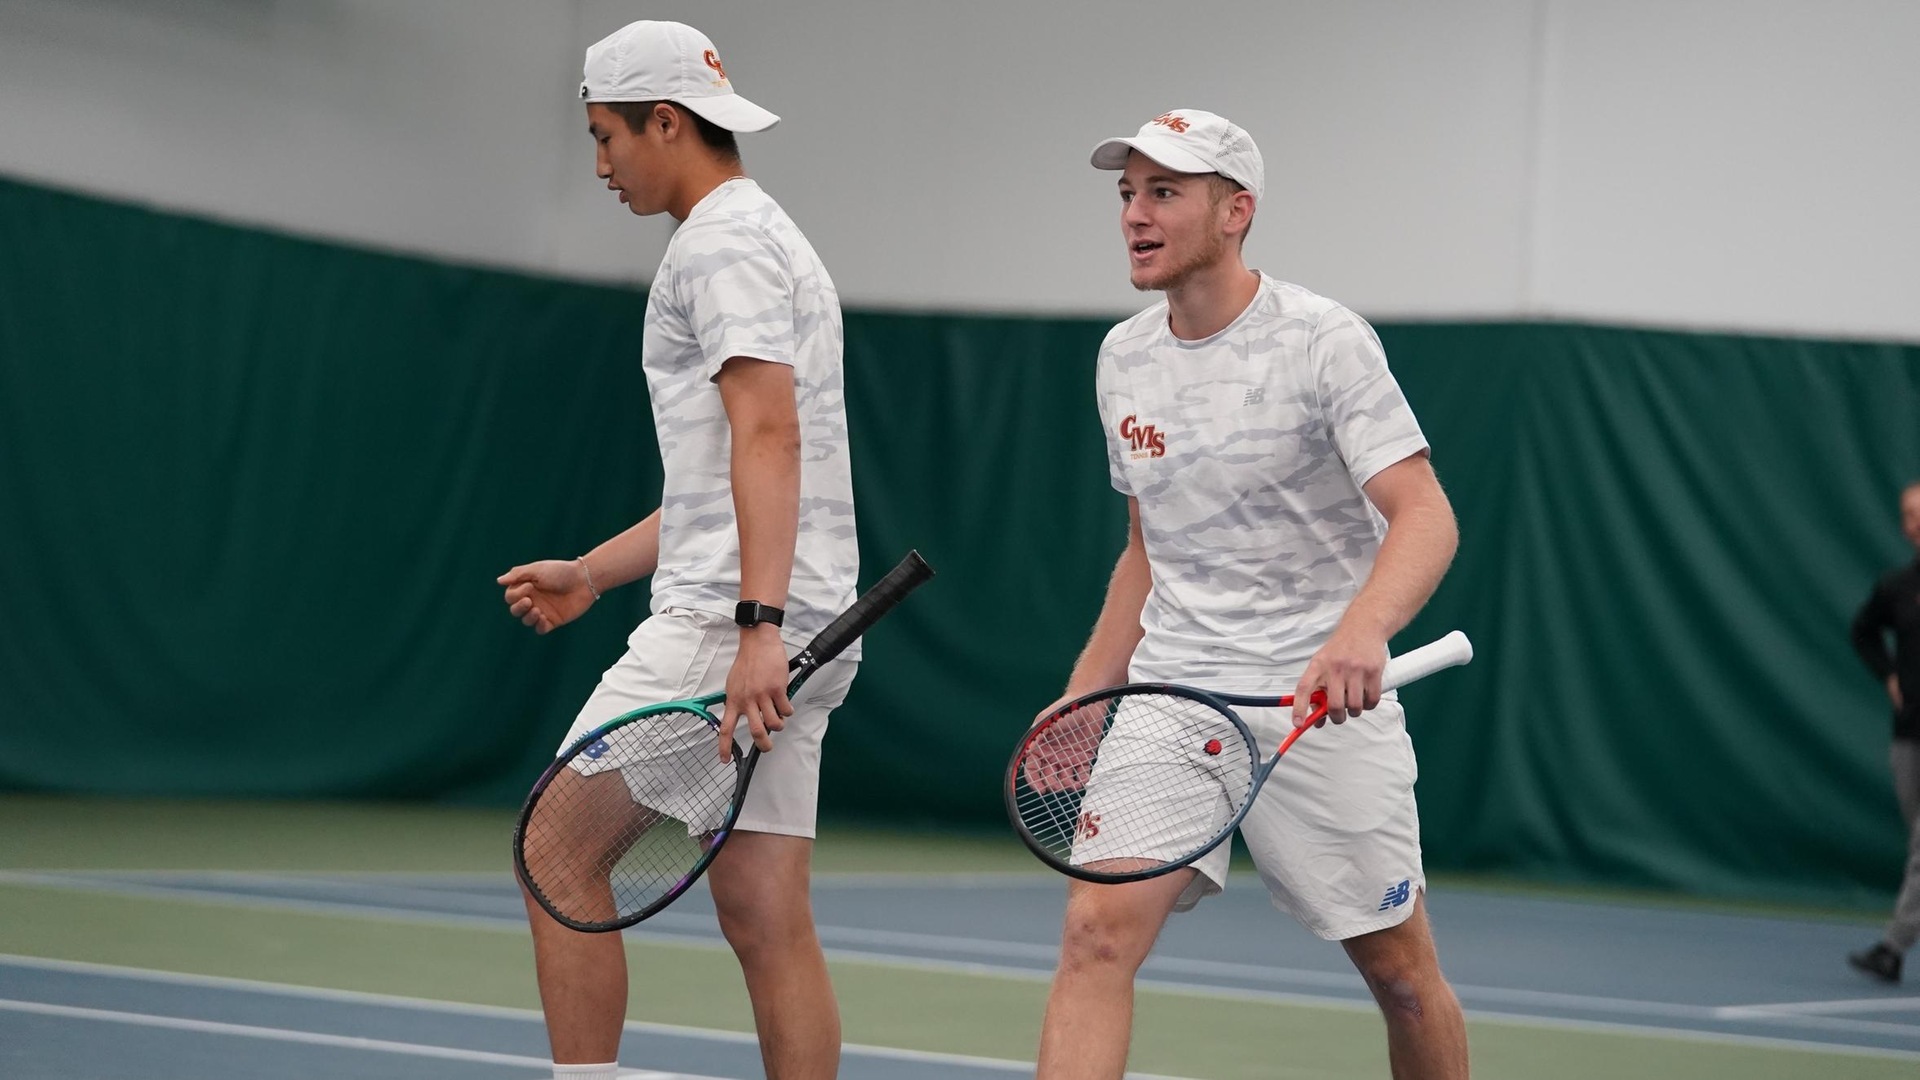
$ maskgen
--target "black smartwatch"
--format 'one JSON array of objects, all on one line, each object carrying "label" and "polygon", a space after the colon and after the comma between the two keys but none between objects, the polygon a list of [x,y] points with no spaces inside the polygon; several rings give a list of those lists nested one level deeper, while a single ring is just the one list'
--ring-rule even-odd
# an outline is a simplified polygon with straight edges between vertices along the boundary
[{"label": "black smartwatch", "polygon": [[742,628],[748,628],[765,623],[778,627],[783,624],[784,614],[783,609],[764,604],[757,601],[745,600],[737,604],[735,615],[735,623]]}]

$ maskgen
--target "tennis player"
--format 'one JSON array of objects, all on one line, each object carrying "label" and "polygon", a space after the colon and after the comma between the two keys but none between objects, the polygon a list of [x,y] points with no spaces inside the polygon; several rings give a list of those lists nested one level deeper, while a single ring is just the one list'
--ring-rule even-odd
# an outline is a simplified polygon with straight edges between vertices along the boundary
[{"label": "tennis player", "polygon": [[[518,565],[499,578],[511,613],[542,634],[579,617],[604,591],[652,575],[652,609],[588,699],[562,746],[625,711],[725,689],[726,699],[717,756],[724,756],[740,723],[764,752],[733,837],[707,873],[722,929],[743,968],[768,1077],[774,1080],[826,1080],[837,1074],[840,1045],[838,1010],[807,902],[821,742],[831,709],[843,701],[856,670],[857,645],[815,677],[798,705],[786,700],[787,659],[854,600],[858,565],[842,375],[843,328],[836,288],[812,247],[781,207],[744,173],[734,134],[769,129],[779,118],[736,93],[710,39],[691,27],[672,22],[640,20],[588,48],[579,92],[596,146],[596,172],[634,215],[671,214],[679,223],[650,288],[641,353],[665,470],[660,510],[579,558]],[[528,897],[537,973],[558,1078],[613,1078],[627,999],[627,970],[619,934],[580,934],[554,921]],[[584,781],[563,771],[554,784]]]},{"label": "tennis player", "polygon": [[[1468,1076],[1463,1015],[1440,970],[1425,910],[1413,753],[1397,700],[1379,689],[1390,636],[1407,624],[1439,584],[1458,544],[1454,515],[1429,463],[1428,446],[1368,324],[1338,303],[1246,267],[1241,248],[1263,196],[1263,159],[1246,131],[1212,113],[1179,108],[1094,149],[1094,167],[1119,172],[1120,221],[1134,287],[1165,293],[1165,300],[1113,328],[1099,350],[1096,383],[1113,484],[1128,499],[1130,530],[1096,625],[1061,700],[1126,681],[1164,681],[1247,693],[1293,691],[1295,710],[1242,710],[1265,754],[1310,711],[1309,693],[1324,689],[1334,725],[1300,739],[1251,807],[1241,830],[1274,903],[1322,938],[1341,941],[1386,1018],[1392,1074],[1398,1080]],[[1071,882],[1060,961],[1045,1016],[1037,1075],[1043,1080],[1119,1080],[1131,1036],[1133,980],[1169,913],[1187,909],[1225,886],[1229,847],[1222,845],[1187,869],[1124,886]],[[1097,823],[1103,858],[1154,857],[1166,825],[1128,821],[1116,806]],[[1213,826],[1202,822],[1202,833],[1174,843],[1197,847]]]}]

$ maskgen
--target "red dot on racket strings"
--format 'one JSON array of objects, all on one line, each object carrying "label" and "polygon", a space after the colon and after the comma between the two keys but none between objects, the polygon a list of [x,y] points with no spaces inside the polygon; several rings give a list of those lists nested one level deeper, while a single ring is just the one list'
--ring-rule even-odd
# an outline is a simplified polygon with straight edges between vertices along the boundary
[{"label": "red dot on racket strings", "polygon": [[1212,755],[1218,755],[1222,749],[1222,743],[1217,739],[1211,739],[1206,743],[1204,748],[1207,754]]}]

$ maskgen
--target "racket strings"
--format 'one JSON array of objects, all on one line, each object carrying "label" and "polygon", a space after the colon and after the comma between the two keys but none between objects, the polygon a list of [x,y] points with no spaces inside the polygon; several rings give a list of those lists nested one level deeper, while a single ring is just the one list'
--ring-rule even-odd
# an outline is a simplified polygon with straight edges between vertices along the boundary
[{"label": "racket strings", "polygon": [[727,827],[739,779],[740,761],[719,762],[711,724],[698,712],[676,712],[643,717],[604,734],[598,741],[573,750],[533,804],[522,827],[521,856],[530,883],[556,915],[580,928],[597,928],[632,918],[682,891],[719,831]]},{"label": "racket strings", "polygon": [[1097,699],[1047,717],[1029,736],[1012,772],[1012,801],[1017,819],[1037,851],[1054,863],[1096,872],[1146,876],[1189,860],[1228,828],[1251,795],[1255,752],[1240,727],[1215,707],[1183,696],[1141,690]]},{"label": "racket strings", "polygon": [[1048,717],[1030,734],[1014,773],[1015,802],[1021,823],[1052,852],[1060,850],[1062,838],[1070,838],[1075,831],[1086,779],[1098,759],[1099,743],[1112,723],[1115,702],[1109,699],[1086,703],[1073,710]]}]

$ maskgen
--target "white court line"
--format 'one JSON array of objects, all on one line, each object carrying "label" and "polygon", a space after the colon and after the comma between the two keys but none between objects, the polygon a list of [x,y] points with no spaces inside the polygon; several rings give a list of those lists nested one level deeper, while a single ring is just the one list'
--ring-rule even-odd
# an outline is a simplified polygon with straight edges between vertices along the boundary
[{"label": "white court line", "polygon": [[1854,1012],[1894,1012],[1920,1010],[1920,995],[1908,996],[1747,1005],[1725,1007],[1720,1011],[1728,1016],[1761,1015],[1770,1017],[1781,1014],[1821,1015]]},{"label": "white court line", "polygon": [[1732,1020],[1743,1020],[1823,1031],[1844,1032],[1897,1036],[1906,1039],[1920,1039],[1920,1025],[1864,1020],[1842,1017],[1785,1013],[1773,1014],[1753,1013],[1728,1017]]},{"label": "white court line", "polygon": [[[0,954],[0,967],[11,966],[169,984],[265,994],[345,1004],[402,1008],[468,1017],[545,1023],[543,1014],[537,1010],[463,1003],[218,976],[199,975],[96,963]],[[845,1055],[918,1063],[950,1065],[1013,1072],[1032,1072],[1032,1063],[977,1056],[851,1043],[841,1044]],[[628,1032],[758,1047],[754,1033],[628,1020],[622,1026]],[[1129,1072],[1126,1080],[1185,1080],[1189,1078]],[[646,1080],[624,1072],[621,1080]],[[541,1068],[551,1068],[546,1059],[540,1059]],[[651,1074],[662,1078],[674,1074]]]},{"label": "white court line", "polygon": [[[42,872],[0,871],[0,885],[24,885],[68,889],[123,896],[198,902],[262,912],[291,912],[332,917],[349,917],[450,928],[525,933],[527,926],[524,916],[499,916],[428,910],[365,902],[254,895],[201,887]],[[692,916],[656,916],[659,925],[669,924],[676,918],[701,927],[704,932],[692,934],[632,927],[622,932],[627,939],[707,949],[727,949],[711,919]],[[265,879],[250,877],[251,884],[266,884]],[[192,875],[185,880],[197,880],[201,875]]]},{"label": "white court line", "polygon": [[[955,961],[856,948],[829,948],[828,955],[890,966],[915,965],[917,970],[956,970],[990,977],[1051,979],[1058,947],[1006,941],[824,925],[816,928],[823,944],[913,948],[1041,962],[1046,966],[1034,969]],[[1358,974],[1242,963],[1150,955],[1142,967],[1147,976],[1138,985],[1179,993],[1223,992],[1230,997],[1240,992],[1259,993],[1259,989],[1151,978],[1155,974],[1239,979],[1271,986],[1321,987],[1351,992],[1353,998],[1330,998],[1324,995],[1291,995],[1286,1001],[1359,1003],[1368,1012],[1376,1007]],[[1454,983],[1453,988],[1458,996],[1480,1002],[1693,1020],[1738,1019],[1709,1006]],[[653,921],[711,932],[709,917],[666,913]]]},{"label": "white court line", "polygon": [[[222,988],[345,1003],[386,1005],[459,1015],[542,1022],[541,1014],[535,1011],[319,988],[313,988],[222,977],[192,975],[72,961],[61,961],[0,954],[0,964],[119,977],[174,984]],[[1574,1030],[1751,1048],[1780,1049],[1822,1054],[1920,1062],[1920,1052],[1882,1049],[1778,1038],[1593,1021],[1565,1020],[1495,1013],[1478,1017],[1519,1026],[1551,1030]],[[1030,1064],[994,1059],[844,1043],[845,1053],[905,1061],[965,1065],[1003,1071],[1027,1072]],[[754,1044],[756,1036],[746,1033],[693,1028],[629,1020],[624,1025],[625,1030],[736,1044]],[[1129,1072],[1126,1080],[1184,1080],[1180,1078]],[[676,1074],[623,1074],[623,1080],[648,1080]],[[535,1061],[545,1069],[545,1059],[517,1059]]]},{"label": "white court line", "polygon": [[812,884],[833,888],[897,887],[902,888],[971,889],[1044,888],[1065,894],[1065,878],[1037,862],[1033,871],[936,872],[919,874],[909,872],[861,871],[817,872],[812,875]]},{"label": "white court line", "polygon": [[[1056,947],[987,939],[823,925],[816,929],[830,957],[907,970],[1032,981],[1051,979]],[[262,910],[289,910],[324,915],[343,915],[512,932],[525,930],[522,918],[421,911],[370,903],[241,895],[202,888],[31,872],[0,872],[0,884],[15,881],[130,895],[191,899]],[[1348,991],[1352,998],[1291,994],[1263,999],[1301,1004],[1374,1005],[1357,974],[1150,955],[1143,968],[1148,974],[1245,979],[1268,986],[1315,987]],[[1715,1019],[1712,1007],[1457,984],[1456,993],[1477,1001],[1679,1019]],[[631,940],[718,949],[727,948],[709,916],[666,912],[624,933]],[[1256,989],[1148,978],[1139,985],[1169,992],[1233,996],[1262,994]],[[1032,961],[1044,966],[1022,967],[953,960],[883,951],[888,946]],[[233,873],[224,879],[258,884],[273,884],[271,876]]]},{"label": "white court line", "polygon": [[[825,925],[817,927],[823,942],[923,948],[1045,962],[1045,967],[1022,967],[920,956],[834,945],[825,951],[830,959],[919,972],[1041,982],[1051,981],[1054,948],[1023,943]],[[1673,1021],[1765,1022],[1819,1030],[1912,1037],[1920,1034],[1920,1028],[1872,1021],[1795,1019],[1794,1013],[1754,1013],[1755,1006],[1709,1006],[1461,984],[1455,984],[1456,994],[1472,1002],[1655,1018]],[[1149,957],[1145,971],[1178,975],[1231,977],[1275,985],[1350,989],[1352,997],[1146,977],[1138,981],[1139,988],[1192,996],[1372,1012],[1376,1007],[1355,975],[1171,957]],[[240,895],[204,889],[170,887],[75,875],[0,871],[0,883],[15,881],[126,894],[202,899],[225,905],[266,910],[289,910],[523,933],[526,924],[519,918],[426,912],[370,904]],[[684,926],[695,933],[636,928],[623,932],[629,940],[724,951],[728,948],[707,916],[668,912],[650,921],[646,926]],[[1467,1010],[1472,1017],[1574,1026],[1588,1022],[1566,1017],[1495,1012],[1475,1006]],[[271,876],[231,873],[227,879],[269,883]],[[1715,1034],[1695,1028],[1666,1028],[1669,1032]],[[1838,1044],[1808,1043],[1812,1046],[1851,1048]]]},{"label": "white court line", "polygon": [[[249,883],[351,881],[434,889],[450,885],[462,888],[512,889],[512,872],[434,872],[343,870],[241,870],[41,868],[8,872],[107,876],[152,881],[232,881]],[[813,871],[811,883],[829,888],[880,887],[955,889],[960,888],[1046,887],[1065,893],[1061,875],[1037,864],[1033,871],[941,871],[921,873],[897,871]],[[703,878],[695,887],[704,890],[708,884]]]},{"label": "white court line", "polygon": [[1889,1049],[1849,1044],[1753,1035],[1697,1029],[1684,1029],[1650,1025],[1542,1017],[1537,1015],[1503,1013],[1474,1010],[1467,1013],[1470,1020],[1484,1020],[1537,1029],[1587,1031],[1684,1042],[1695,1042],[1746,1048],[1789,1050],[1825,1055],[1863,1057],[1920,1063],[1920,1051]]},{"label": "white court line", "polygon": [[[1708,1006],[1454,983],[1455,994],[1481,1001],[1692,1019],[1722,1019],[1715,1007]],[[1323,987],[1351,991],[1371,1010],[1373,1002],[1358,974],[1232,962],[1150,955],[1142,970],[1192,976],[1213,976],[1271,984]],[[823,942],[915,948],[1043,961],[1049,977],[1058,954],[1057,947],[994,940],[823,925],[817,928]],[[879,962],[901,959],[897,954],[860,953]],[[1175,981],[1158,984],[1179,991],[1192,985]],[[687,922],[710,923],[696,916],[677,916]],[[989,974],[1008,970],[983,965]],[[1224,991],[1237,988],[1213,986]]]},{"label": "white court line", "polygon": [[[525,1056],[303,1031],[23,1001],[0,998],[0,1011],[5,1011],[230,1036],[475,1063],[525,1067],[547,1073],[552,1067],[549,1059]],[[620,1074],[621,1080],[724,1080],[704,1075],[624,1070]]]},{"label": "white court line", "polygon": [[[1058,948],[1017,942],[824,925],[816,928],[830,958],[907,970],[1033,981],[1051,979]],[[0,883],[17,882],[131,895],[200,900],[261,910],[287,910],[514,932],[525,931],[523,918],[420,911],[357,902],[240,895],[215,890],[45,873],[0,871]],[[1244,979],[1269,986],[1315,987],[1348,991],[1352,998],[1291,994],[1262,1000],[1375,1007],[1357,974],[1150,955],[1143,968],[1150,974]],[[1714,1019],[1712,1007],[1495,987],[1455,984],[1455,993],[1477,1000],[1505,1004],[1681,1019]],[[628,939],[723,950],[727,948],[709,916],[667,912],[623,933]],[[1174,993],[1203,993],[1209,996],[1256,996],[1269,991],[1177,980],[1142,979],[1139,985]],[[1041,966],[1019,967],[886,952],[888,946],[1034,961]],[[266,875],[243,876],[253,884],[272,883]]]},{"label": "white court line", "polygon": [[137,897],[204,901],[227,906],[267,911],[280,910],[326,915],[349,915],[395,921],[500,930],[526,930],[525,918],[424,911],[353,902],[248,895],[205,888],[39,872],[0,871],[0,885],[14,884],[55,887]]},{"label": "white court line", "polygon": [[[816,928],[831,959],[920,972],[1032,981],[1051,981],[1055,947],[994,940],[823,925]],[[1221,998],[1372,1011],[1376,1007],[1355,974],[1169,957],[1149,957],[1139,986],[1165,992]],[[522,918],[431,912],[367,903],[241,895],[214,890],[51,873],[0,871],[0,883],[15,881],[130,895],[193,899],[260,910],[285,910],[512,932],[526,929]],[[1750,1019],[1717,1014],[1715,1007],[1455,983],[1455,993],[1472,1001],[1545,1009],[1577,1010],[1682,1021]],[[720,950],[727,948],[709,916],[668,912],[624,933],[629,940]],[[1151,978],[1155,972],[1178,976],[1238,978],[1274,987],[1345,989],[1351,997]],[[1040,962],[1044,966],[1018,967],[882,951],[890,945]],[[228,873],[224,879],[269,884],[272,876]],[[688,933],[651,927],[685,927]]]}]

